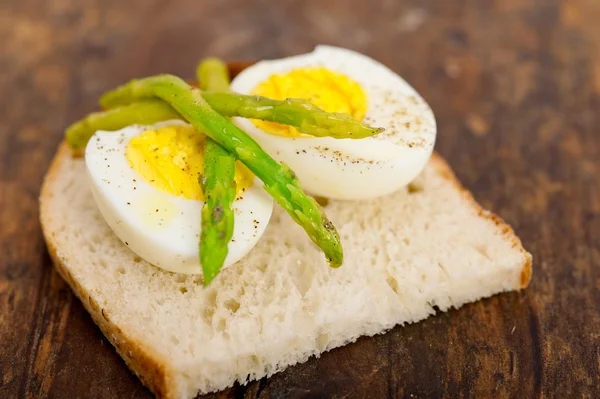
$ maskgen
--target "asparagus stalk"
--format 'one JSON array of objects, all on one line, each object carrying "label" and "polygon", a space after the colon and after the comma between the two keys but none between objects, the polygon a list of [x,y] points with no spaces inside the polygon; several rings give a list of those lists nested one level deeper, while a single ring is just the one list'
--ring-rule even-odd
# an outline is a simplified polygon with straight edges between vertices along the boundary
[{"label": "asparagus stalk", "polygon": [[225,92],[229,90],[230,80],[228,67],[224,62],[216,58],[211,57],[203,60],[198,66],[196,70],[196,75],[201,91],[218,91]]},{"label": "asparagus stalk", "polygon": [[332,113],[324,111],[307,100],[290,98],[282,101],[260,96],[250,96],[233,93],[211,91],[201,94],[211,107],[221,114],[230,117],[238,116],[251,119],[258,119],[296,127],[302,133],[318,137],[325,137],[359,139],[372,136],[382,132],[384,128],[375,128],[363,123],[344,113]]},{"label": "asparagus stalk", "polygon": [[124,105],[145,99],[157,97],[167,102],[198,130],[204,132],[242,162],[258,177],[263,181],[265,189],[288,213],[296,223],[303,227],[313,242],[323,250],[330,266],[335,267],[342,265],[343,253],[339,236],[335,228],[316,201],[302,190],[298,179],[292,170],[284,164],[279,164],[264,151],[253,139],[223,116],[210,107],[198,90],[193,88],[180,78],[170,75],[159,75],[152,77],[133,81],[103,95],[100,100],[101,105],[110,107]]},{"label": "asparagus stalk", "polygon": [[[209,91],[201,94],[213,109],[222,115],[229,117],[239,116],[244,118],[257,119],[294,126],[302,133],[318,137],[325,137],[358,139],[372,136],[382,132],[383,128],[375,128],[354,119],[349,115],[342,113],[330,113],[322,110],[306,100],[298,99],[274,100],[259,96],[250,96],[229,92],[220,92],[210,87]],[[183,119],[165,102],[147,99],[142,104],[130,104],[131,101],[104,99],[102,105],[106,108],[112,108],[108,111],[93,113],[84,119],[73,124],[67,130],[67,141],[73,149],[83,149],[96,130],[117,130],[133,123],[150,124],[169,119]],[[198,73],[214,74],[210,70],[206,72],[198,71]],[[204,81],[213,77],[203,76]],[[128,107],[120,106],[128,103]]]},{"label": "asparagus stalk", "polygon": [[[205,287],[211,282],[221,269],[228,253],[228,245],[233,235],[234,221],[234,213],[231,207],[236,195],[235,172],[235,158],[208,136],[205,141],[204,156],[204,172],[201,183],[205,199],[201,215],[200,260],[203,270]],[[211,90],[226,91],[229,87],[229,76],[227,66],[219,60],[214,58],[208,58],[199,64],[196,73],[201,90]]]},{"label": "asparagus stalk", "polygon": [[[217,112],[224,116],[231,117],[238,116],[251,119],[258,119],[293,126],[303,133],[319,137],[329,136],[335,138],[345,138],[358,139],[372,136],[382,132],[383,128],[375,128],[356,120],[347,114],[326,112],[306,100],[298,99],[275,100],[259,96],[251,96],[228,92],[216,91],[212,88],[202,94],[203,99]],[[127,98],[102,97],[101,104],[104,108],[110,108],[134,102]],[[138,101],[152,96],[149,95],[138,97]]]},{"label": "asparagus stalk", "polygon": [[152,99],[142,101],[111,109],[104,112],[95,112],[90,114],[83,119],[69,126],[66,131],[66,138],[67,142],[72,149],[77,150],[83,149],[93,134],[98,130],[106,130],[110,131],[117,130],[133,124],[153,124],[162,121],[173,119],[181,119],[181,116],[171,107],[161,100]]}]

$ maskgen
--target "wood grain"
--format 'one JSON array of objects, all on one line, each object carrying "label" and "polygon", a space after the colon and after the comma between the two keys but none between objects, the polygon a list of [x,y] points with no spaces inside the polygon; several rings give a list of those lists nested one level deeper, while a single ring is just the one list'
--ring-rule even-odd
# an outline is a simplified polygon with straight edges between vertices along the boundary
[{"label": "wood grain", "polygon": [[262,59],[309,51],[316,43],[329,43],[355,49],[381,60],[406,78],[434,107],[440,130],[437,150],[448,159],[462,181],[486,207],[492,208],[513,225],[534,258],[534,278],[527,291],[498,296],[344,347],[264,380],[216,394],[214,398],[353,397],[600,397],[600,114],[600,3],[594,0],[528,0],[294,1],[142,1],[10,0],[0,6],[0,260],[0,397],[113,398],[145,398],[151,395],[129,371],[52,268],[42,240],[37,217],[39,185],[66,124],[93,110],[100,93],[128,79],[166,71],[191,78],[196,60],[209,54],[231,59]]}]

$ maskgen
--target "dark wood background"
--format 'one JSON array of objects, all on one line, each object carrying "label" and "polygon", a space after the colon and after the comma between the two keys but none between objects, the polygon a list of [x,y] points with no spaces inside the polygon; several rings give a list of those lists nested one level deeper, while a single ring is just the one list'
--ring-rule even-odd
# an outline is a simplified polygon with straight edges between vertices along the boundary
[{"label": "dark wood background", "polygon": [[51,266],[39,228],[37,199],[42,178],[66,125],[94,109],[98,94],[131,78],[165,71],[192,78],[196,60],[210,54],[230,59],[258,59],[307,52],[317,43],[329,43],[358,50],[384,62],[412,83],[433,106],[439,125],[437,150],[448,159],[462,181],[484,206],[491,208],[512,224],[535,260],[532,285],[523,292],[500,295],[373,338],[365,338],[265,380],[234,388],[213,397],[476,397],[600,397],[600,53],[600,2],[596,0],[556,0],[268,1],[152,1],[7,0],[0,3],[0,397],[111,398],[145,398],[151,395],[129,371]]}]

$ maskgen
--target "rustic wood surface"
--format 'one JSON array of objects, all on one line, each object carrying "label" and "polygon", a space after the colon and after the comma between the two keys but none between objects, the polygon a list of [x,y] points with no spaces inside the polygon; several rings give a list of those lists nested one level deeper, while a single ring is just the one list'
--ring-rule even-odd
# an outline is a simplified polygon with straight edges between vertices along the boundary
[{"label": "rustic wood surface", "polygon": [[196,59],[210,54],[234,60],[277,57],[309,51],[316,43],[329,43],[355,49],[377,58],[404,76],[432,105],[439,123],[438,151],[448,159],[461,180],[484,206],[491,208],[512,224],[535,260],[532,285],[523,292],[500,295],[373,338],[366,338],[269,378],[214,395],[219,398],[324,397],[600,397],[600,2],[596,0],[553,0],[271,1],[152,1],[7,0],[0,5],[0,397],[111,398],[146,398],[152,394],[134,377],[51,266],[40,231],[37,199],[42,178],[66,125],[94,109],[98,94],[131,78],[167,71],[191,78]]}]

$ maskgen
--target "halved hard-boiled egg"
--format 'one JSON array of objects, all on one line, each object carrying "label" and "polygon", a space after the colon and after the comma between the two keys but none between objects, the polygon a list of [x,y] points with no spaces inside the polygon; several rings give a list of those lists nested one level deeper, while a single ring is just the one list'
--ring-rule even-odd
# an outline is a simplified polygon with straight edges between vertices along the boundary
[{"label": "halved hard-boiled egg", "polygon": [[[199,258],[199,240],[201,229],[201,213],[204,197],[199,183],[204,165],[203,153],[204,137],[189,125],[179,121],[170,121],[151,126],[134,125],[115,132],[97,131],[86,147],[85,159],[92,193],[103,217],[114,232],[132,251],[151,264],[173,272],[190,273],[203,273]],[[263,234],[272,213],[273,201],[262,187],[262,183],[238,161],[235,174],[237,197],[233,204],[235,220],[233,236],[228,246],[228,254],[223,267],[233,264],[247,254]]]},{"label": "halved hard-boiled egg", "polygon": [[422,171],[432,153],[436,135],[436,123],[430,107],[412,87],[396,74],[380,63],[364,55],[345,49],[328,46],[319,46],[311,53],[282,59],[259,62],[241,72],[232,82],[231,90],[244,94],[260,95],[275,99],[298,98],[306,99],[326,111],[346,113],[373,126],[385,128],[384,132],[373,137],[358,139],[336,139],[329,137],[314,137],[302,134],[292,127],[262,121],[234,118],[234,122],[249,134],[273,157],[291,167],[300,179],[303,188],[316,195],[340,199],[365,199],[386,195],[406,185]]}]

